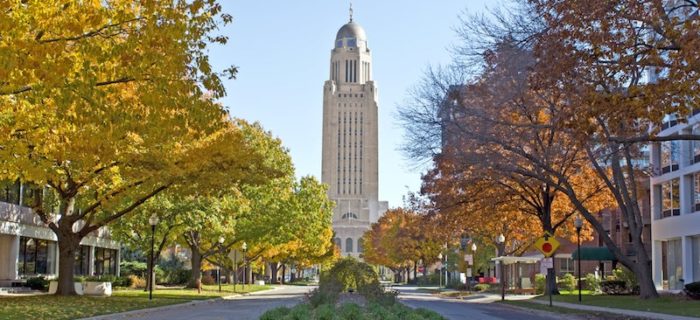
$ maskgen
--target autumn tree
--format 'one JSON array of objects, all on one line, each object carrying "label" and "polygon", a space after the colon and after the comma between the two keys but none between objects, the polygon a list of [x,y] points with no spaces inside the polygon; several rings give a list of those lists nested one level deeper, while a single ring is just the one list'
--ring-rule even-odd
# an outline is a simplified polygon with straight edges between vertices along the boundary
[{"label": "autumn tree", "polygon": [[[125,1],[60,3],[56,1],[7,1],[0,1],[0,79],[0,179],[15,179],[45,187],[47,197],[36,197],[33,210],[57,236],[59,248],[59,282],[57,295],[74,295],[73,276],[74,253],[83,237],[117,221],[151,198],[167,189],[192,190],[214,189],[239,182],[253,183],[277,175],[257,149],[250,143],[242,125],[229,121],[223,108],[211,100],[225,94],[219,76],[208,63],[207,50],[210,43],[226,43],[226,38],[214,34],[218,26],[231,20],[214,0],[133,2]],[[236,70],[232,68],[227,71],[231,77]]]},{"label": "autumn tree", "polygon": [[[561,93],[539,90],[528,86],[529,68],[535,63],[529,51],[517,46],[512,39],[505,38],[484,55],[483,69],[466,84],[451,84],[447,81],[466,77],[446,77],[436,73],[428,74],[427,87],[418,91],[417,101],[401,112],[403,119],[409,127],[419,125],[422,130],[440,132],[440,154],[435,156],[436,170],[424,178],[430,188],[423,189],[433,197],[436,210],[464,215],[470,219],[448,218],[445,222],[458,221],[456,233],[472,227],[475,233],[486,231],[485,239],[494,239],[505,231],[498,221],[498,214],[491,214],[494,210],[507,213],[501,221],[512,219],[532,222],[523,224],[511,233],[520,238],[510,244],[518,243],[521,250],[526,248],[544,232],[569,238],[575,234],[571,217],[579,211],[558,187],[558,181],[537,178],[550,175],[548,171],[531,164],[530,157],[546,162],[551,170],[578,183],[575,187],[577,192],[583,196],[581,204],[592,211],[602,209],[607,201],[604,184],[594,179],[584,181],[592,174],[585,169],[585,155],[573,144],[568,143],[567,129],[558,125],[557,112],[562,100]],[[554,272],[550,270],[548,290],[556,291]],[[501,255],[505,249],[504,244],[496,244]],[[423,126],[436,118],[435,125]],[[456,67],[449,72],[464,72]],[[425,112],[424,108],[431,104],[433,108]],[[442,100],[435,99],[435,94],[441,96]],[[430,155],[426,149],[422,156]],[[487,231],[488,225],[496,228]],[[415,140],[419,136],[414,136],[408,142]]]},{"label": "autumn tree", "polygon": [[[526,2],[544,26],[533,49],[539,62],[533,82],[536,86],[553,88],[563,91],[567,97],[567,117],[561,118],[571,130],[572,141],[580,146],[600,179],[606,184],[629,227],[632,244],[637,254],[635,260],[628,256],[608,237],[602,224],[593,213],[580,206],[581,195],[575,192],[565,177],[554,175],[561,183],[561,188],[580,209],[584,217],[590,222],[619,261],[635,273],[640,285],[640,297],[645,298],[658,297],[651,274],[651,259],[646,251],[649,245],[642,240],[644,221],[640,204],[640,183],[648,183],[646,178],[654,172],[639,165],[647,145],[672,140],[698,140],[700,136],[693,134],[659,137],[660,125],[667,117],[684,120],[697,105],[699,55],[698,50],[700,25],[697,19],[698,3],[693,1],[597,1],[577,2],[534,0]],[[536,162],[538,167],[548,170],[548,163]]]}]

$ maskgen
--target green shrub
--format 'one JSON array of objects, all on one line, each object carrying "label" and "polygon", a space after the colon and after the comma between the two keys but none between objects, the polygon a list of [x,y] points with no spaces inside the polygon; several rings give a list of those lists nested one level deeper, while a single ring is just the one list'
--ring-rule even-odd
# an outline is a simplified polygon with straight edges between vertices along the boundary
[{"label": "green shrub", "polygon": [[606,280],[601,282],[601,289],[603,293],[613,295],[617,295],[628,294],[630,290],[628,288],[624,280]]},{"label": "green shrub", "polygon": [[441,315],[434,311],[422,308],[418,308],[414,310],[415,313],[419,315],[424,319],[431,320],[442,320],[444,319]]},{"label": "green shrub", "polygon": [[399,316],[393,313],[387,308],[379,304],[375,303],[370,303],[367,308],[367,313],[368,317],[372,319],[391,320],[400,320]]},{"label": "green shrub", "polygon": [[207,274],[203,274],[201,278],[201,283],[204,285],[212,285],[217,284],[217,283],[214,278],[211,275]]},{"label": "green shrub", "polygon": [[438,285],[440,281],[440,275],[437,273],[432,273],[425,276],[419,276],[415,282],[416,284],[420,286],[431,285]]},{"label": "green shrub", "polygon": [[489,284],[481,283],[483,284],[478,284],[474,286],[474,291],[480,292],[489,290],[491,286]]},{"label": "green shrub", "polygon": [[337,300],[339,293],[333,290],[328,290],[322,291],[318,288],[310,292],[308,295],[309,302],[312,306],[317,307],[324,304],[334,304]]},{"label": "green shrub", "polygon": [[106,282],[110,282],[113,287],[129,287],[131,284],[131,279],[128,277],[118,277],[114,275],[102,275],[100,276],[93,276],[85,277],[83,281]]},{"label": "green shrub", "polygon": [[595,274],[590,274],[590,273],[585,276],[586,289],[591,291],[597,293],[601,292],[601,280],[600,278],[595,276]]},{"label": "green shrub", "polygon": [[133,289],[140,288],[145,288],[146,286],[146,280],[136,275],[132,274],[127,277],[129,282],[129,287]]},{"label": "green shrub", "polygon": [[693,282],[685,285],[684,287],[684,291],[685,293],[689,298],[697,300],[700,299],[700,281],[696,282]]},{"label": "green shrub", "polygon": [[277,320],[282,319],[289,314],[290,310],[288,307],[280,307],[272,309],[271,309],[265,312],[260,318],[260,320]]},{"label": "green shrub", "polygon": [[638,282],[634,273],[628,269],[624,267],[620,267],[613,270],[613,276],[615,280],[619,280],[624,281],[627,288],[633,292],[639,292],[639,287]]},{"label": "green shrub", "polygon": [[363,287],[369,285],[375,285],[379,286],[379,279],[377,274],[371,266],[365,263],[359,261],[351,257],[350,257],[339,260],[330,270],[321,274],[320,287],[321,291],[325,290],[324,286],[330,286],[331,289],[336,290],[340,284],[340,291],[346,291],[350,289],[359,290]]},{"label": "green shrub", "polygon": [[299,304],[292,308],[284,319],[287,320],[305,320],[312,319],[311,315],[312,315],[311,309],[309,305],[307,304]]},{"label": "green shrub", "polygon": [[329,303],[325,303],[317,306],[314,312],[314,319],[323,320],[332,320],[336,319],[335,314],[335,309],[333,304]]},{"label": "green shrub", "polygon": [[46,277],[41,276],[39,277],[33,277],[26,280],[26,286],[34,290],[39,290],[44,291],[48,288],[49,281],[44,278]]},{"label": "green shrub", "polygon": [[546,275],[537,273],[535,276],[535,288],[536,294],[543,294],[545,293],[546,283]]},{"label": "green shrub", "polygon": [[360,320],[365,319],[362,309],[360,306],[354,303],[345,303],[338,308],[338,314],[340,319],[345,320]]},{"label": "green shrub", "polygon": [[[134,261],[122,261],[120,264],[120,272],[121,276],[127,277],[131,275],[135,275],[141,278],[147,278],[148,268],[148,264],[144,262]],[[164,278],[164,272],[158,265],[154,265],[154,271],[157,284],[158,283],[162,283],[162,279]]]},{"label": "green shrub", "polygon": [[577,288],[577,284],[576,279],[572,274],[568,273],[566,273],[558,282],[560,289],[565,290],[570,292],[575,290]]}]

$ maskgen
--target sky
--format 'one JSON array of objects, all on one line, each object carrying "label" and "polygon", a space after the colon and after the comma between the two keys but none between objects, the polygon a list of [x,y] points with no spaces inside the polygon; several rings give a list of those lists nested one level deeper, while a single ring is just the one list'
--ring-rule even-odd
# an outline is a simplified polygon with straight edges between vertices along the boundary
[{"label": "sky", "polygon": [[[336,0],[270,1],[243,1],[223,0],[224,11],[234,17],[234,22],[219,31],[230,38],[225,46],[212,47],[210,57],[215,69],[222,70],[231,65],[239,66],[238,79],[225,81],[227,96],[220,101],[228,107],[232,116],[261,123],[264,128],[282,140],[284,146],[289,149],[298,177],[312,175],[321,178],[322,107],[323,83],[329,78],[330,55],[338,29],[349,20],[349,2]],[[389,207],[402,206],[402,198],[409,191],[418,191],[421,183],[420,176],[427,168],[416,168],[416,163],[400,152],[404,132],[397,120],[397,110],[409,97],[409,90],[418,84],[428,65],[448,64],[450,60],[448,48],[457,43],[455,29],[463,12],[476,13],[495,5],[495,0],[441,0],[437,1],[357,0],[353,2],[353,20],[365,29],[373,59],[373,75],[379,89],[379,200],[389,201]]]}]

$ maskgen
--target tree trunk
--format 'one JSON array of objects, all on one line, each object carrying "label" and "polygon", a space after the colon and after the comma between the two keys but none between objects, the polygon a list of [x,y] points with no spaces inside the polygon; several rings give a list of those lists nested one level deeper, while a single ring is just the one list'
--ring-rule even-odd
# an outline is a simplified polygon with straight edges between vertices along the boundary
[{"label": "tree trunk", "polygon": [[[639,287],[640,298],[644,299],[657,298],[659,296],[653,280],[651,262],[643,245],[640,245],[637,254],[638,263],[634,265],[635,268],[630,268],[635,274]],[[641,243],[641,236],[639,240]]]},{"label": "tree trunk", "polygon": [[278,262],[270,262],[269,265],[271,273],[271,282],[277,284],[281,281],[279,281],[277,280],[278,276],[278,273],[280,266]]},{"label": "tree trunk", "polygon": [[282,264],[282,275],[281,279],[282,284],[285,284],[286,268],[286,264]]},{"label": "tree trunk", "polygon": [[191,256],[192,273],[190,282],[187,287],[190,288],[198,288],[201,283],[201,274],[202,258],[198,248],[190,246]]},{"label": "tree trunk", "polygon": [[[60,231],[57,235],[59,250],[59,264],[58,283],[56,295],[66,296],[71,295],[77,295],[74,285],[74,274],[75,254],[79,247],[80,237],[71,230],[60,230]],[[64,229],[68,228],[60,228]]]}]

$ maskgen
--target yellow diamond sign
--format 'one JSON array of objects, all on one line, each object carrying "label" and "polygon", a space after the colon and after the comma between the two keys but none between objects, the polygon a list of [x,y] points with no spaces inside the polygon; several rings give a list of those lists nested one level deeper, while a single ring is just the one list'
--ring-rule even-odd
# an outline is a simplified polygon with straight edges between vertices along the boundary
[{"label": "yellow diamond sign", "polygon": [[553,255],[560,245],[559,241],[557,241],[555,237],[550,234],[549,232],[545,232],[544,236],[538,239],[534,244],[535,247],[541,252],[542,252],[545,257],[549,257]]}]

